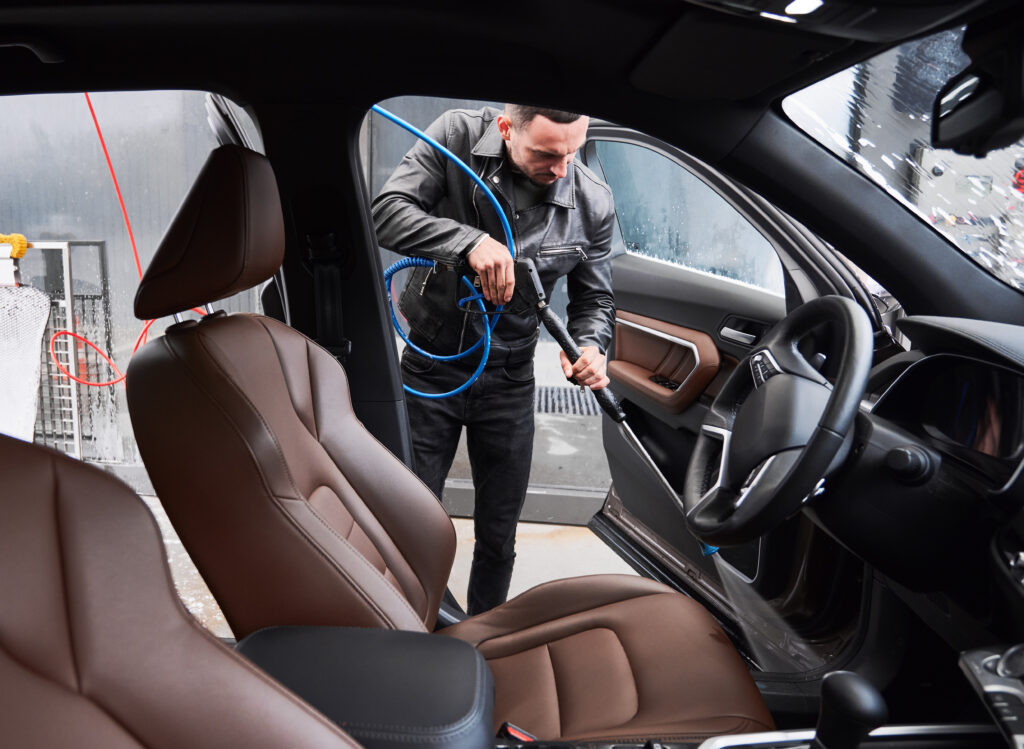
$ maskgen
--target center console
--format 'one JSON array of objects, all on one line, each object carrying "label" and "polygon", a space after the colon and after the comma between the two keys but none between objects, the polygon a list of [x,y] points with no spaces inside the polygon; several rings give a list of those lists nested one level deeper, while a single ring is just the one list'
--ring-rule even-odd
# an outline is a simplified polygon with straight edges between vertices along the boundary
[{"label": "center console", "polygon": [[822,682],[821,709],[816,729],[722,736],[695,743],[597,743],[575,744],[517,739],[514,729],[495,739],[493,709],[493,682],[487,663],[474,647],[457,639],[423,633],[332,627],[271,627],[251,634],[237,644],[237,650],[344,729],[368,749],[679,749],[981,749],[1024,748],[1024,646],[964,652],[960,661],[962,670],[992,713],[995,725],[886,725],[887,707],[876,689],[854,672],[829,673]]},{"label": "center console", "polygon": [[433,749],[477,749],[494,746],[493,713],[493,682],[487,663],[472,645],[452,638],[413,632],[332,627],[293,626],[269,628],[255,632],[239,642],[235,649],[331,719],[368,749],[400,749],[404,747],[429,747]]},{"label": "center console", "polygon": [[961,669],[984,703],[1009,744],[1013,749],[1024,749],[1024,670],[1024,644],[1017,644],[1005,649],[988,648],[969,651],[962,654],[960,660]]}]

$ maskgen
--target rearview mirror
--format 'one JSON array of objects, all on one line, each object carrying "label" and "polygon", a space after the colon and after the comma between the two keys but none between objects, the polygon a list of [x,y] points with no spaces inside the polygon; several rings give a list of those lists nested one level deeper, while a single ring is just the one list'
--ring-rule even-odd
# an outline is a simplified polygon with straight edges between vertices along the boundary
[{"label": "rearview mirror", "polygon": [[991,24],[981,29],[969,27],[964,37],[963,47],[972,60],[971,65],[947,83],[936,96],[932,112],[932,145],[936,148],[950,148],[958,153],[982,157],[989,151],[1007,147],[1024,136],[1024,39],[1020,22],[1015,23]]}]

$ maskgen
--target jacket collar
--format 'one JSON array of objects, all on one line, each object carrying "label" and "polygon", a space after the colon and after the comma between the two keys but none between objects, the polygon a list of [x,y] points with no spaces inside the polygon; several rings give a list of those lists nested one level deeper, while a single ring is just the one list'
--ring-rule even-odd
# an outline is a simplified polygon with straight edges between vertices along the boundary
[{"label": "jacket collar", "polygon": [[[471,150],[472,155],[476,156],[501,159],[508,168],[500,170],[496,169],[488,170],[487,177],[500,172],[503,180],[511,178],[511,163],[506,157],[504,141],[498,131],[496,122],[492,121],[483,134]],[[567,177],[557,180],[550,188],[542,201],[568,208],[575,208],[575,183],[576,173],[575,164],[570,164]]]}]

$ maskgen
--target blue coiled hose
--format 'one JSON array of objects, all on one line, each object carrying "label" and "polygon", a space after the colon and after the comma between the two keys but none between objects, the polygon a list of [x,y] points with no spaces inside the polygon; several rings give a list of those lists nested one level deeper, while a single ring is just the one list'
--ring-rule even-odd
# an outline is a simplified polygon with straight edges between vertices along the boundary
[{"label": "blue coiled hose", "polygon": [[[432,399],[446,398],[461,392],[473,384],[485,367],[489,355],[491,334],[498,320],[504,306],[497,306],[492,320],[488,319],[482,297],[466,277],[462,276],[461,281],[470,289],[471,295],[461,300],[475,302],[484,314],[484,333],[470,348],[457,354],[446,356],[432,354],[414,345],[400,326],[392,304],[391,279],[396,272],[414,266],[432,266],[434,261],[418,257],[409,257],[394,263],[385,270],[384,277],[393,325],[406,344],[425,357],[438,361],[451,361],[464,358],[475,351],[482,345],[484,350],[480,362],[472,375],[463,385],[449,392],[434,394],[421,392],[403,384],[404,390],[412,395]],[[414,135],[444,155],[472,179],[495,209],[505,235],[506,246],[514,259],[515,249],[511,227],[504,212],[493,193],[485,182],[457,156],[447,148],[416,127],[378,105],[373,105],[371,109]]]},{"label": "blue coiled hose", "polygon": [[[480,375],[486,365],[490,349],[491,332],[498,319],[496,314],[493,323],[484,317],[484,334],[468,349],[458,354],[446,356],[432,354],[413,344],[398,322],[391,299],[391,279],[395,273],[406,268],[417,266],[432,266],[434,262],[420,257],[409,257],[396,262],[387,268],[384,274],[385,286],[389,301],[389,309],[395,329],[409,347],[424,356],[439,361],[449,361],[461,359],[470,354],[482,345],[484,349],[479,364],[469,379],[458,388],[444,393],[433,394],[416,390],[403,383],[404,390],[412,395],[430,399],[439,399],[452,396],[468,388]],[[480,309],[486,313],[486,309],[481,294],[477,293],[472,283],[464,275],[461,279],[473,295],[469,299],[476,302]]]}]

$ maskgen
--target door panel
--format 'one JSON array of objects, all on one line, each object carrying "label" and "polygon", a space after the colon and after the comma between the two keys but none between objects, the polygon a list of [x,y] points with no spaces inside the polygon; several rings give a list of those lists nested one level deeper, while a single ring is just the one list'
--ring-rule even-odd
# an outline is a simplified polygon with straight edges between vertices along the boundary
[{"label": "door panel", "polygon": [[609,364],[609,376],[618,383],[623,393],[641,394],[657,403],[662,410],[674,414],[684,411],[702,393],[718,371],[719,355],[711,337],[704,333],[625,311],[620,309],[616,314],[615,339],[615,357]]},{"label": "door panel", "polygon": [[[719,571],[714,560],[704,554],[704,547],[687,530],[677,500],[665,483],[677,494],[682,491],[687,465],[702,421],[715,391],[751,346],[722,338],[720,329],[737,318],[756,321],[765,329],[785,315],[785,300],[771,292],[688,268],[673,267],[652,259],[626,254],[613,261],[617,314],[615,345],[608,360],[613,389],[623,402],[629,424],[659,468],[665,480],[655,475],[609,422],[605,423],[604,444],[615,491],[603,509],[608,519],[632,532],[660,561],[686,574],[688,583],[711,598],[722,598]],[[719,553],[751,584],[761,589],[777,576],[760,563],[762,544],[758,543],[723,550]],[[683,383],[675,392],[648,379],[659,374]]]},{"label": "door panel", "polygon": [[752,345],[721,337],[721,329],[739,325],[733,318],[738,318],[769,327],[786,314],[785,298],[774,292],[701,271],[626,253],[613,260],[613,281],[616,309],[702,332],[710,336],[718,349],[723,353],[739,358],[745,357]]},{"label": "door panel", "polygon": [[[728,199],[661,149],[625,141],[619,131],[613,141],[594,140],[587,148],[588,163],[597,168],[613,188],[622,239],[627,251],[613,260],[613,281],[616,303],[615,343],[609,354],[609,376],[627,414],[628,423],[660,470],[660,476],[637,454],[610,421],[606,421],[603,438],[613,484],[601,515],[712,603],[731,615],[718,564],[688,531],[678,503],[688,463],[702,421],[713,396],[729,373],[752,348],[760,336],[786,313],[781,267],[774,246],[741,211],[743,195],[735,189]],[[788,566],[794,551],[790,532],[782,531],[789,539],[787,552],[769,556],[765,551],[776,544],[772,536],[744,546],[721,550],[717,559],[727,561],[735,578],[769,596],[779,589],[779,569]]]}]

